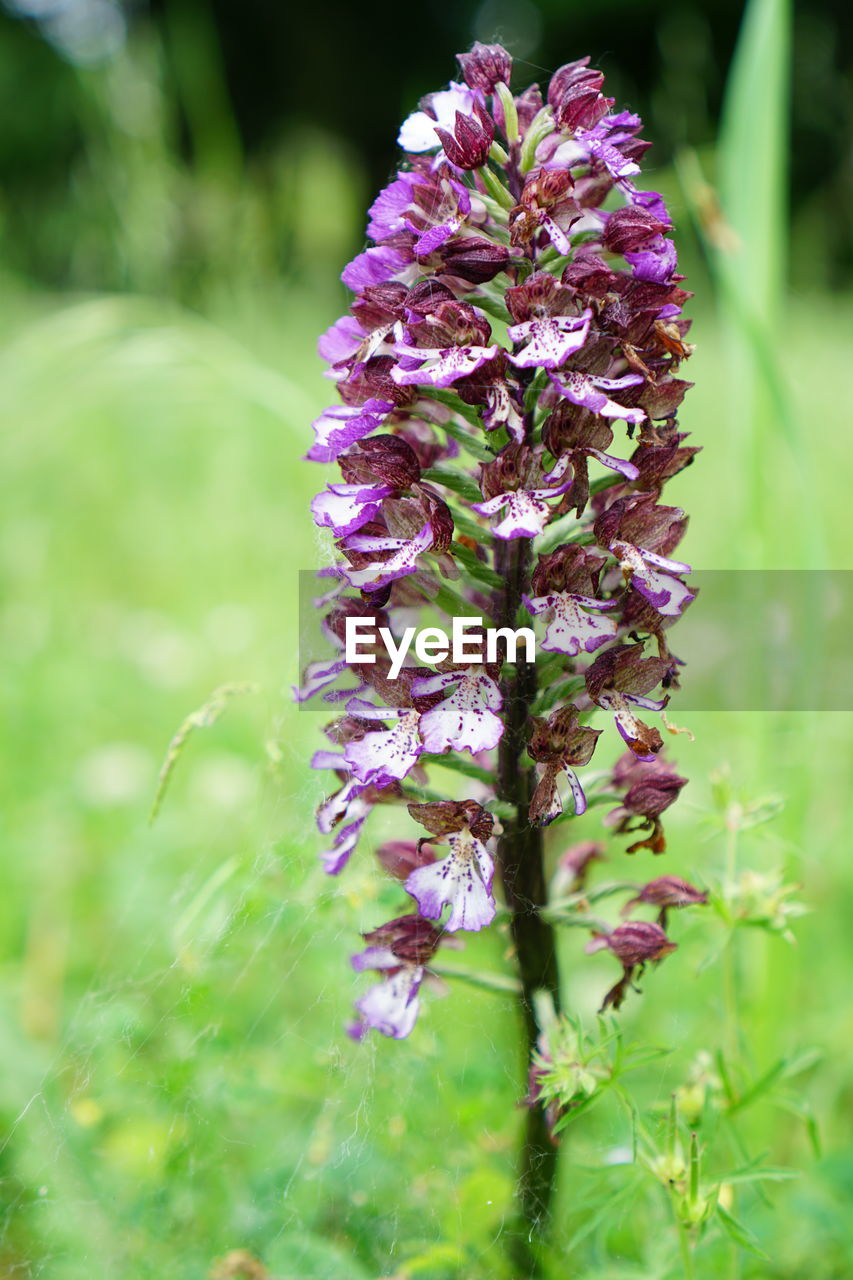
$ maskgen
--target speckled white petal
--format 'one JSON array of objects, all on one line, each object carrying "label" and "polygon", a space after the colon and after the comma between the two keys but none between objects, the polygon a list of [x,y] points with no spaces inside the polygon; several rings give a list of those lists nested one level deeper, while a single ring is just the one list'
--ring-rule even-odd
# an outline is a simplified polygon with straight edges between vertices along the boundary
[{"label": "speckled white petal", "polygon": [[484,846],[467,828],[448,837],[451,852],[445,859],[414,870],[406,882],[406,889],[416,900],[422,915],[429,919],[439,919],[445,906],[450,905],[450,914],[443,927],[450,932],[458,930],[478,931],[492,922],[497,910],[491,892],[495,864]]}]

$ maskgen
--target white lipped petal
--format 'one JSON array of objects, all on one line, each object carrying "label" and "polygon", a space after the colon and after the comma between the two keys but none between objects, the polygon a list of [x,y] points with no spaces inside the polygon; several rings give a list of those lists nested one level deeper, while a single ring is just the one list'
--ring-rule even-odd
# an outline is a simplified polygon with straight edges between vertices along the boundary
[{"label": "white lipped petal", "polygon": [[524,597],[524,601],[529,611],[535,616],[553,609],[554,617],[547,627],[542,646],[543,650],[577,656],[582,646],[586,652],[592,652],[606,642],[614,637],[618,629],[616,621],[608,617],[586,612],[587,609],[604,610],[615,607],[617,601],[600,601],[563,592],[555,592],[544,596],[532,598]]},{"label": "white lipped petal", "polygon": [[546,502],[528,491],[520,490],[505,493],[480,504],[472,504],[472,509],[486,515],[492,515],[505,508],[505,516],[492,530],[495,536],[505,540],[523,537],[533,537],[543,532],[548,520],[550,512]]},{"label": "white lipped petal", "polygon": [[363,1018],[366,1026],[394,1039],[403,1039],[410,1034],[416,1022],[420,1007],[419,990],[424,974],[423,966],[404,965],[384,979],[370,988],[362,998],[355,1002],[355,1006]]},{"label": "white lipped petal", "polygon": [[416,570],[419,555],[433,544],[432,526],[428,523],[412,539],[380,538],[369,538],[357,534],[352,536],[346,544],[355,550],[369,551],[391,550],[395,552],[388,559],[376,562],[363,568],[344,568],[339,570],[351,586],[360,588],[369,587],[377,589]]},{"label": "white lipped petal", "polygon": [[391,369],[392,380],[399,385],[413,385],[424,384],[444,388],[463,377],[469,376],[495,357],[500,349],[498,344],[486,347],[472,345],[446,348],[421,348],[400,342],[396,344],[394,351],[404,361]]},{"label": "white lipped petal", "polygon": [[347,764],[362,783],[385,785],[391,781],[403,779],[416,764],[424,749],[419,730],[419,713],[414,710],[407,710],[390,730],[380,730],[368,733],[363,738],[349,742],[344,753]]},{"label": "white lipped petal", "polygon": [[409,115],[400,128],[397,141],[400,147],[411,154],[421,153],[440,147],[441,141],[435,131],[438,126],[452,133],[457,110],[466,116],[471,114],[476,96],[474,91],[462,84],[451,82],[448,89],[431,94],[430,103],[435,119],[424,111],[417,111]]},{"label": "white lipped petal", "polygon": [[494,863],[484,844],[466,827],[447,836],[451,852],[443,860],[415,869],[406,881],[406,890],[416,899],[421,914],[428,919],[439,920],[446,904],[450,906],[450,914],[443,927],[449,933],[457,930],[478,931],[491,923],[497,910],[491,892],[494,873]]},{"label": "white lipped petal", "polygon": [[604,392],[611,390],[617,390],[642,383],[641,375],[630,374],[618,379],[610,379],[564,370],[558,375],[549,371],[550,382],[571,402],[587,408],[592,412],[604,417],[620,419],[639,425],[646,419],[646,412],[639,408],[629,408],[610,399]]},{"label": "white lipped petal", "polygon": [[[445,700],[422,715],[421,728],[425,750],[434,753],[441,753],[449,749],[470,751],[472,755],[495,747],[503,734],[503,722],[496,713],[504,703],[497,683],[480,668],[455,678],[456,688]],[[418,694],[428,690],[417,687],[431,685],[431,679],[415,682],[413,693]]]},{"label": "white lipped petal", "polygon": [[536,319],[511,326],[508,330],[508,335],[514,343],[529,339],[526,346],[516,354],[510,353],[509,358],[517,367],[541,367],[556,369],[583,346],[587,337],[592,313],[588,307],[580,316],[572,317],[564,316]]}]

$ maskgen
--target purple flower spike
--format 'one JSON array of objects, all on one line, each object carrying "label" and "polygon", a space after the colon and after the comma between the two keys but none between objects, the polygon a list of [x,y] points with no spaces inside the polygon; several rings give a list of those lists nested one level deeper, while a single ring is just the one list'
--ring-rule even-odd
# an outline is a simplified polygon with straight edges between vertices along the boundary
[{"label": "purple flower spike", "polygon": [[[687,781],[665,758],[657,717],[677,693],[682,663],[669,648],[670,631],[697,595],[679,551],[688,516],[664,499],[665,486],[698,457],[677,420],[689,383],[680,368],[693,352],[671,217],[659,192],[641,190],[640,167],[648,146],[637,114],[617,108],[588,57],[566,62],[544,84],[511,91],[512,59],[502,46],[479,44],[459,56],[460,80],[426,95],[401,124],[399,168],[369,207],[366,244],[341,275],[353,295],[348,313],[328,327],[318,345],[340,402],[317,417],[309,459],[336,466],[310,506],[330,559],[318,573],[329,580],[314,602],[329,651],[314,653],[294,698],[334,713],[312,765],[332,779],[316,812],[325,872],[338,876],[352,857],[366,858],[411,910],[368,934],[353,969],[374,972],[374,985],[359,992],[350,1034],[405,1038],[415,1026],[435,949],[452,933],[455,946],[505,913],[527,1000],[531,981],[558,1004],[553,915],[546,912],[543,828],[572,820],[615,793],[602,824],[621,853],[665,852],[663,817]],[[617,1010],[637,974],[675,949],[663,930],[667,910],[701,904],[705,894],[674,876],[626,889],[624,914],[592,941],[622,962],[622,975],[603,1005]],[[549,1063],[560,1069],[561,1035],[532,1034],[548,1000],[524,1012],[531,1050],[540,1042],[527,1104],[546,1106],[554,1123],[571,1109],[554,1105]],[[597,870],[603,846],[572,840],[548,892],[576,898]],[[613,771],[589,767],[601,735],[627,747]],[[658,924],[628,917],[657,913]],[[613,866],[617,892],[626,874]]]}]

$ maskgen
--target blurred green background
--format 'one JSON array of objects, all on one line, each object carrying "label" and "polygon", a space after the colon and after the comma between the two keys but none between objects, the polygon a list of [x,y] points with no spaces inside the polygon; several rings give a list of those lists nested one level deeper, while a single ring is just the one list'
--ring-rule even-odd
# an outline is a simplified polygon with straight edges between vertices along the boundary
[{"label": "blurred green background", "polygon": [[[352,1044],[341,1031],[358,984],[347,965],[358,935],[401,903],[364,850],[340,882],[320,875],[312,814],[319,786],[306,769],[323,717],[294,711],[285,690],[297,674],[297,573],[319,554],[306,509],[322,472],[301,462],[312,418],[328,399],[313,341],[347,304],[338,271],[362,244],[365,204],[390,171],[399,116],[454,73],[453,51],[501,34],[516,51],[521,85],[588,51],[607,73],[610,92],[645,115],[653,149],[647,181],[670,198],[694,302],[694,382],[682,422],[705,451],[672,492],[692,516],[686,555],[701,568],[853,568],[847,366],[851,329],[850,25],[845,6],[822,0],[791,14],[781,0],[720,3],[426,3],[402,12],[328,5],[291,12],[264,3],[121,5],[115,0],[8,0],[0,19],[0,274],[4,288],[0,351],[3,772],[0,778],[0,1277],[106,1277],[475,1278],[506,1275],[500,1232],[511,1190],[522,1078],[511,998],[458,982],[434,999],[409,1042]],[[809,907],[791,943],[763,929],[734,940],[743,1080],[769,1081],[734,1125],[707,1114],[703,1134],[712,1170],[763,1158],[800,1176],[730,1192],[764,1259],[711,1230],[696,1254],[697,1275],[849,1280],[853,1272],[851,1111],[851,715],[678,713],[697,739],[675,738],[670,753],[691,784],[672,816],[666,868],[711,884],[725,862],[725,826],[755,798],[782,797],[781,813],[743,835],[737,855],[766,899],[777,871]],[[664,1197],[636,1178],[625,1111],[606,1102],[568,1131],[552,1274],[639,1280],[683,1275]],[[653,1127],[674,1088],[721,1045],[723,924],[702,914],[672,925],[681,949],[624,1008],[625,1035],[673,1052],[635,1076],[634,1095]],[[232,681],[256,685],[188,743],[156,823],[147,819],[166,745],[187,714]],[[568,930],[563,942],[568,1002],[589,1022],[614,970]],[[458,963],[507,973],[506,936],[497,930],[470,943]],[[629,864],[614,840],[609,875],[648,878],[665,868],[644,852]]]}]

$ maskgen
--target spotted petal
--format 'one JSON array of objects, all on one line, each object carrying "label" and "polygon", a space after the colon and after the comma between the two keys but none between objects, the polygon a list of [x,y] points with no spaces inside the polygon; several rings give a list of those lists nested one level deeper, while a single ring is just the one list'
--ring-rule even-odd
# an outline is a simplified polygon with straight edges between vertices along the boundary
[{"label": "spotted petal", "polygon": [[462,929],[476,932],[491,923],[497,911],[491,891],[495,864],[483,844],[465,826],[461,831],[452,833],[447,837],[451,852],[446,859],[415,869],[406,881],[406,889],[417,901],[421,914],[429,919],[439,919],[445,906],[450,904],[451,912],[443,927],[450,932]]}]

